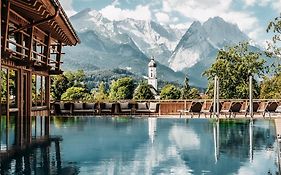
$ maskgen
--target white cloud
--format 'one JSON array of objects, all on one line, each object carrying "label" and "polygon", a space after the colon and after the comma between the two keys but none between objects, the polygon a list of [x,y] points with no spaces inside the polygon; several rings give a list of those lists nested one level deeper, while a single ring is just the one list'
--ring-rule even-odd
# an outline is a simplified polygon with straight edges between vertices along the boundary
[{"label": "white cloud", "polygon": [[60,2],[64,10],[68,16],[68,17],[72,16],[77,13],[73,8],[72,4],[73,2],[73,0],[60,0]]},{"label": "white cloud", "polygon": [[168,3],[169,2],[163,1],[163,11],[166,12],[170,12],[171,10],[171,8]]},{"label": "white cloud", "polygon": [[272,4],[272,8],[275,9],[279,14],[281,10],[281,0],[274,0],[274,2]]},{"label": "white cloud", "polygon": [[170,18],[168,14],[160,12],[159,12],[155,14],[155,16],[158,22],[162,23],[166,23],[170,22]]},{"label": "white cloud", "polygon": [[251,6],[255,5],[256,1],[257,0],[244,0],[245,5],[247,6]]},{"label": "white cloud", "polygon": [[[248,6],[252,6],[256,5],[261,6],[267,6],[270,2],[274,2],[271,0],[243,0],[245,4],[246,8]],[[278,1],[280,0],[276,0]]]},{"label": "white cloud", "polygon": [[116,7],[113,5],[109,5],[99,11],[105,16],[105,17],[111,20],[122,20],[127,18],[131,18],[139,20],[151,20],[151,12],[149,8],[149,6],[146,6],[138,5],[135,9],[131,10],[127,9],[123,9]]},{"label": "white cloud", "polygon": [[181,23],[177,24],[171,24],[170,27],[182,30],[185,30],[189,28],[191,24],[192,23]]},{"label": "white cloud", "polygon": [[[254,39],[258,39],[258,35],[261,30],[257,17],[253,15],[250,11],[237,10],[233,10],[231,6],[233,0],[196,0],[198,1],[190,0],[166,0],[166,4],[165,6],[169,6],[172,10],[172,11],[177,12],[190,19],[195,20],[199,20],[201,23],[212,17],[219,16],[223,18],[227,21],[238,25],[239,28],[244,32],[251,35]],[[250,5],[256,2],[258,0],[243,0]],[[260,3],[262,1],[265,2],[269,0],[259,0]],[[163,11],[164,11],[164,2],[163,4]]]}]

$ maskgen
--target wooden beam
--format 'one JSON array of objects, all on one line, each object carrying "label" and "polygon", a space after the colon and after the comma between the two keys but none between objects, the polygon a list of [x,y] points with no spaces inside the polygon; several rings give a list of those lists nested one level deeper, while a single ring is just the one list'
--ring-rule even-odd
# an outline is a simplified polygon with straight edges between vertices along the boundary
[{"label": "wooden beam", "polygon": [[49,17],[38,21],[34,22],[30,24],[27,24],[27,25],[11,31],[8,33],[15,33],[20,31],[26,29],[36,26],[40,25],[47,22],[51,20],[54,20],[59,14],[59,10],[57,10],[55,14],[55,15]]}]

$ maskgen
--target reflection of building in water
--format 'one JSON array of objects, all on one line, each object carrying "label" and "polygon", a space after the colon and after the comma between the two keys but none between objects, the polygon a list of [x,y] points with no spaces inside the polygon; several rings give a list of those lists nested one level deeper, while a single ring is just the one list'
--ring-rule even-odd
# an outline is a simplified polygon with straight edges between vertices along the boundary
[{"label": "reflection of building in water", "polygon": [[148,120],[148,134],[150,139],[153,144],[155,137],[155,136],[157,129],[157,118],[153,118],[149,117]]},{"label": "reflection of building in water", "polygon": [[60,140],[58,139],[54,139],[56,140],[51,140],[54,142],[45,143],[34,149],[31,152],[29,151],[20,156],[17,157],[11,161],[3,161],[1,164],[1,174],[76,174],[79,170],[75,167],[63,167],[60,152],[61,152],[60,147]]},{"label": "reflection of building in water", "polygon": [[0,111],[0,145],[1,153],[9,151],[13,148],[22,148],[32,143],[35,138],[42,138],[49,135],[49,129],[50,117],[31,117],[34,116],[49,116],[50,110],[50,76],[62,73],[60,66],[62,53],[62,47],[66,45],[73,45],[78,44],[79,40],[61,6],[58,0],[42,0],[16,1],[6,0],[0,2],[1,14],[1,43],[0,66],[0,96],[1,100]]}]

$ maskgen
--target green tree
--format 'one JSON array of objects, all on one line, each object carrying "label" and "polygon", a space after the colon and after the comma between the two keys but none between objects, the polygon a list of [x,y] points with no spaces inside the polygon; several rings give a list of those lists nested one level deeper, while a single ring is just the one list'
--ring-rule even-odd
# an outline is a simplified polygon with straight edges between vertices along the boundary
[{"label": "green tree", "polygon": [[133,79],[129,77],[124,77],[117,80],[118,81],[113,81],[111,85],[109,94],[109,98],[113,100],[130,99],[134,98],[133,97],[133,94],[135,86]]},{"label": "green tree", "polygon": [[85,88],[79,87],[71,87],[67,89],[65,93],[62,94],[61,99],[63,100],[67,100],[71,101],[76,100],[82,100],[87,96],[87,92]]},{"label": "green tree", "polygon": [[272,42],[268,42],[268,47],[266,52],[267,56],[271,57],[276,59],[277,57],[277,61],[273,64],[273,66],[275,69],[275,73],[277,73],[281,72],[281,63],[280,65],[281,57],[281,49],[280,45],[281,39],[281,13],[280,16],[276,17],[273,21],[270,22],[267,28],[267,32],[273,32]]},{"label": "green tree", "polygon": [[198,89],[196,88],[192,88],[189,92],[189,98],[192,99],[199,99],[200,97],[200,93]]},{"label": "green tree", "polygon": [[254,97],[259,97],[259,86],[256,78],[261,77],[264,73],[266,69],[264,59],[261,58],[261,53],[253,52],[249,50],[249,43],[240,43],[237,45],[226,49],[221,49],[218,53],[215,63],[207,70],[205,71],[203,75],[207,76],[209,81],[207,92],[212,97],[213,91],[214,77],[217,75],[219,79],[220,95],[221,98],[225,98],[229,99],[236,98],[248,98],[249,90],[249,76],[253,76],[253,83]]},{"label": "green tree", "polygon": [[66,76],[62,75],[57,75],[52,77],[51,92],[51,96],[53,100],[61,100],[61,97],[64,92],[68,89],[68,84],[69,82]]},{"label": "green tree", "polygon": [[85,74],[83,70],[77,70],[76,72],[72,72],[68,71],[63,74],[67,77],[68,81],[68,87],[85,87],[84,83],[86,75]]},{"label": "green tree", "polygon": [[189,99],[190,98],[189,93],[190,93],[190,89],[191,89],[189,85],[189,80],[188,76],[186,76],[184,82],[184,86],[181,90],[181,98],[184,99]]},{"label": "green tree", "polygon": [[98,89],[95,93],[94,91],[94,99],[98,101],[104,100],[109,98],[108,97],[105,87],[105,85],[102,81],[99,85]]},{"label": "green tree", "polygon": [[134,99],[138,100],[151,99],[155,99],[154,96],[155,95],[151,92],[150,87],[147,83],[142,83],[144,82],[140,83],[136,89],[135,90],[133,96]]},{"label": "green tree", "polygon": [[281,99],[281,74],[278,75],[278,74],[271,78],[265,78],[261,84],[261,91],[260,98],[263,99]]},{"label": "green tree", "polygon": [[179,99],[181,94],[181,93],[180,89],[175,86],[171,84],[167,84],[169,85],[165,85],[162,89],[160,94],[160,98],[165,100],[170,99]]}]

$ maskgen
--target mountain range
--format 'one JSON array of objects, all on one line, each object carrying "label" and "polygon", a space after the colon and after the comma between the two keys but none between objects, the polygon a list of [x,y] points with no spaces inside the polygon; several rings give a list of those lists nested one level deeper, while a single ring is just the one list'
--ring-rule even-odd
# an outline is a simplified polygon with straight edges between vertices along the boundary
[{"label": "mountain range", "polygon": [[89,71],[119,68],[128,70],[135,74],[142,76],[147,76],[147,64],[153,56],[157,61],[157,68],[158,78],[162,80],[182,83],[186,73],[190,78],[191,86],[206,87],[207,82],[206,78],[200,76],[214,61],[218,50],[228,45],[232,45],[242,41],[249,40],[249,37],[240,30],[237,25],[229,23],[218,17],[211,18],[202,24],[197,21],[193,22],[186,32],[152,21],[145,21],[132,19],[128,19],[117,21],[112,21],[102,16],[102,14],[92,9],[86,9],[69,18],[71,21],[81,40],[81,43],[75,47],[66,47],[64,50],[65,53],[63,69],[68,70],[82,69]]}]

